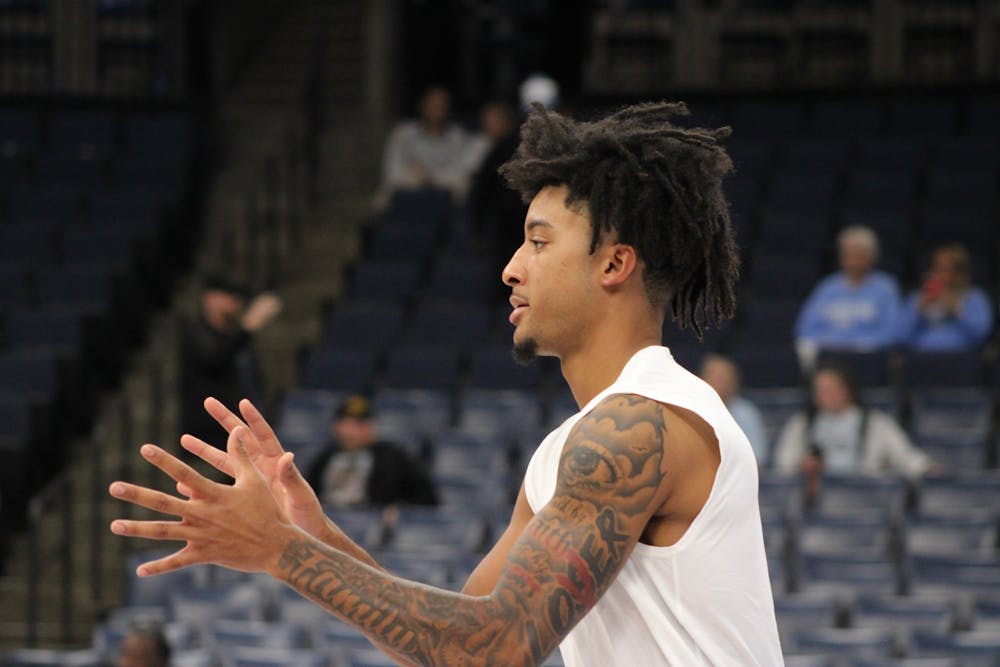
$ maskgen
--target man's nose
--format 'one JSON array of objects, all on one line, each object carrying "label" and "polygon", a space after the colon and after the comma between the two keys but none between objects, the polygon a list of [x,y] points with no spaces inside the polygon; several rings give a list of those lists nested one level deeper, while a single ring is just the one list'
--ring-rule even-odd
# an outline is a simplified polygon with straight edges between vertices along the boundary
[{"label": "man's nose", "polygon": [[517,285],[523,284],[524,280],[523,271],[523,264],[519,261],[520,249],[518,249],[512,256],[503,270],[501,275],[503,283],[510,287]]}]

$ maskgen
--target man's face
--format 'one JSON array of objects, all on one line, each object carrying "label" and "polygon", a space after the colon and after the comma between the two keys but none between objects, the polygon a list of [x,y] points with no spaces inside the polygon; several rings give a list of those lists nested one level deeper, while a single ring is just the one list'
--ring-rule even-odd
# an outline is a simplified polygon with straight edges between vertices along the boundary
[{"label": "man's face", "polygon": [[128,635],[123,639],[116,667],[163,667],[163,662],[158,654],[155,643],[151,638],[138,635]]},{"label": "man's face", "polygon": [[450,96],[448,92],[442,89],[432,89],[426,93],[421,102],[420,109],[421,115],[426,124],[433,126],[438,126],[442,125],[447,121],[450,111]]},{"label": "man's face", "polygon": [[370,419],[362,419],[345,416],[338,419],[334,422],[333,433],[341,448],[345,450],[360,450],[374,442],[375,438],[374,422]]},{"label": "man's face", "polygon": [[934,252],[931,265],[931,274],[947,288],[953,288],[957,286],[959,282],[959,273],[955,256],[953,253],[947,250],[942,249]]},{"label": "man's face", "polygon": [[237,295],[221,290],[210,289],[204,292],[202,300],[206,317],[212,324],[220,326],[231,326],[238,322],[243,310],[244,302],[242,298]]},{"label": "man's face", "polygon": [[571,352],[586,336],[595,310],[593,306],[598,293],[595,277],[598,271],[599,253],[590,254],[592,233],[589,216],[585,208],[571,209],[564,204],[567,190],[564,186],[550,186],[541,190],[530,204],[525,221],[525,241],[514,254],[502,274],[504,282],[512,288],[511,304],[515,307],[509,319],[516,328],[513,336],[516,356],[524,363],[537,355],[560,357]]},{"label": "man's face", "polygon": [[851,407],[853,403],[847,386],[838,374],[833,372],[821,371],[815,375],[812,384],[814,404],[820,411],[838,413]]},{"label": "man's face", "polygon": [[842,268],[846,274],[852,277],[862,277],[871,270],[873,263],[873,259],[871,253],[865,245],[856,241],[848,240],[841,244],[839,253],[840,263]]}]

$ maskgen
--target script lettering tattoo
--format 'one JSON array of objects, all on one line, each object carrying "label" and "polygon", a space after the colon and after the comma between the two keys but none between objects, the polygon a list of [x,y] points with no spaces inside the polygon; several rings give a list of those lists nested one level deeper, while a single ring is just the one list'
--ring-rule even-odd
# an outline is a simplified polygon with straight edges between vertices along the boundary
[{"label": "script lettering tattoo", "polygon": [[288,584],[357,627],[391,653],[420,665],[503,665],[534,666],[540,663],[597,602],[620,570],[661,498],[666,421],[663,405],[634,395],[614,395],[604,400],[573,429],[562,452],[557,490],[548,505],[536,514],[510,552],[494,591],[489,596],[475,597],[437,589],[396,578],[318,543],[302,540],[289,543],[278,565]]}]

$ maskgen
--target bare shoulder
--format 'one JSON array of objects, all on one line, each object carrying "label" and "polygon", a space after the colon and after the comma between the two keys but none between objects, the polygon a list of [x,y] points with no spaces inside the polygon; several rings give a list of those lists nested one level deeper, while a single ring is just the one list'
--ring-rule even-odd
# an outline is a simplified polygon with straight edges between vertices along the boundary
[{"label": "bare shoulder", "polygon": [[649,512],[662,498],[667,471],[664,464],[667,423],[664,405],[645,397],[629,394],[615,394],[604,399],[577,423],[567,439],[560,463],[559,490],[571,496],[606,496],[629,506],[620,509],[638,514]]},{"label": "bare shoulder", "polygon": [[718,443],[713,429],[699,415],[678,406],[661,403],[650,398],[631,394],[614,394],[604,399],[576,425],[564,448],[560,465],[560,490],[570,495],[599,498],[636,517],[670,516],[681,522],[669,532],[681,533],[701,508],[711,489],[720,460]]}]

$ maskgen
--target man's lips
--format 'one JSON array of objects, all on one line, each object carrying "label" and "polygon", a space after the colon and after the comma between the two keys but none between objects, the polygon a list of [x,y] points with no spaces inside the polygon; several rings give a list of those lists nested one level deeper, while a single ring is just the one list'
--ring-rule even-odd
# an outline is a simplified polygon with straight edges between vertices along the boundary
[{"label": "man's lips", "polygon": [[509,299],[509,302],[513,309],[509,317],[509,322],[516,325],[517,321],[523,312],[528,306],[528,302],[524,299],[513,294]]}]

